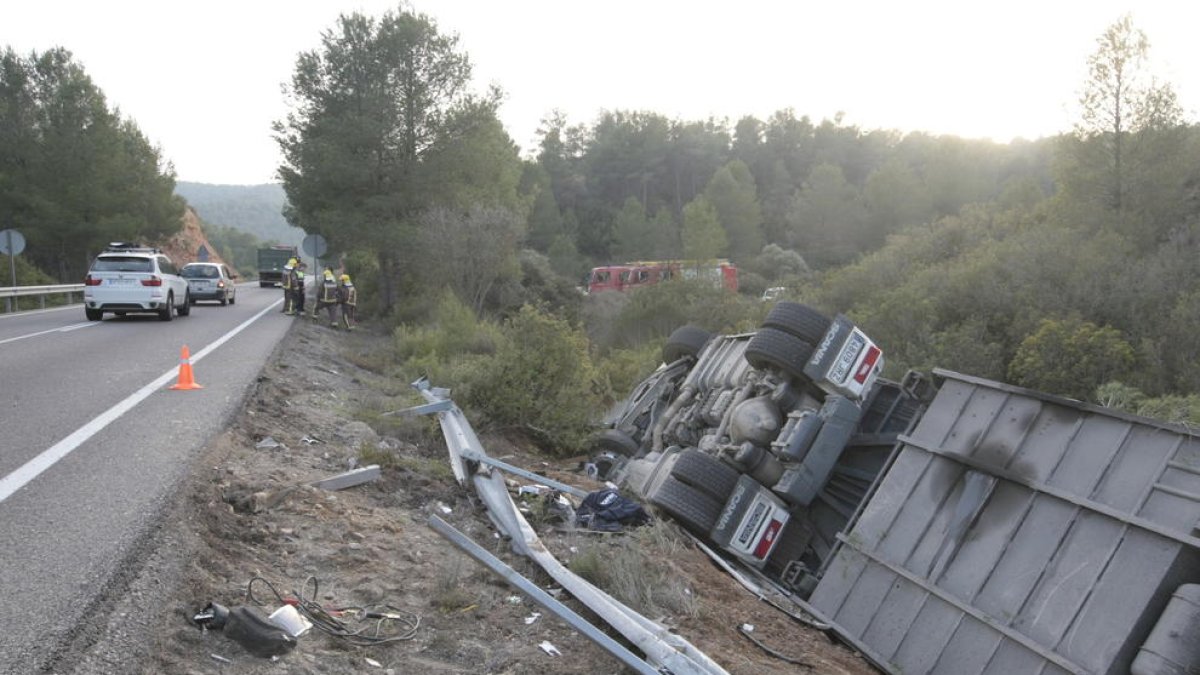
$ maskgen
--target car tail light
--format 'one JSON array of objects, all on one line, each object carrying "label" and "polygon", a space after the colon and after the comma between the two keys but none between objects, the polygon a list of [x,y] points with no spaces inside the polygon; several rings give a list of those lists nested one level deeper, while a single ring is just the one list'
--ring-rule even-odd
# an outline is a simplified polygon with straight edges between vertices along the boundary
[{"label": "car tail light", "polygon": [[85,277],[84,282],[86,286],[97,286],[101,284],[102,280],[98,278],[93,278],[90,274]]},{"label": "car tail light", "polygon": [[152,275],[152,276],[146,279],[141,280],[141,284],[144,286],[162,286],[162,279],[156,275]]}]

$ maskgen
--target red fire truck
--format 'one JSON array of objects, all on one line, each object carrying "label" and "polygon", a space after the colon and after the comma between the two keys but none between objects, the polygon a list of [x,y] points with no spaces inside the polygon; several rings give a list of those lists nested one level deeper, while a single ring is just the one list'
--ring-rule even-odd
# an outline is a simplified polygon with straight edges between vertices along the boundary
[{"label": "red fire truck", "polygon": [[677,260],[665,261],[639,261],[593,268],[588,278],[588,292],[609,291],[628,291],[673,279],[709,279],[716,285],[735,292],[738,287],[737,269],[733,263],[723,259],[702,261]]}]

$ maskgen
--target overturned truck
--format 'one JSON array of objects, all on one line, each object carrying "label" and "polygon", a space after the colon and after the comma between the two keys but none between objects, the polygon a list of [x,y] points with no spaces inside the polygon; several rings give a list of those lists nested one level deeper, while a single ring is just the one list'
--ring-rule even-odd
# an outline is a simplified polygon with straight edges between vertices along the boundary
[{"label": "overturned truck", "polygon": [[793,598],[885,670],[897,673],[1133,673],[1141,675],[1200,672],[1200,441],[1186,429],[1050,395],[947,371],[935,371],[933,382],[913,372],[897,382],[881,377],[884,352],[844,315],[829,319],[805,305],[777,303],[756,333],[713,336],[691,325],[676,330],[664,349],[664,363],[609,415],[594,462],[600,477],[625,486],[739,563],[745,571]]}]

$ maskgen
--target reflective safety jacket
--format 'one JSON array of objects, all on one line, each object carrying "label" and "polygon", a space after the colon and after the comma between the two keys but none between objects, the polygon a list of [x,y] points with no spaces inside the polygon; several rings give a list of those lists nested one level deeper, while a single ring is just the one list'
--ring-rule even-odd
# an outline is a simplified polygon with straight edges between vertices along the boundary
[{"label": "reflective safety jacket", "polygon": [[319,301],[324,304],[335,304],[337,301],[337,282],[329,280],[324,280],[321,286],[319,298]]},{"label": "reflective safety jacket", "polygon": [[281,285],[284,290],[291,290],[293,283],[293,278],[294,270],[285,270],[281,276]]},{"label": "reflective safety jacket", "polygon": [[338,301],[342,304],[352,306],[356,306],[356,289],[352,283],[341,284],[338,290]]}]

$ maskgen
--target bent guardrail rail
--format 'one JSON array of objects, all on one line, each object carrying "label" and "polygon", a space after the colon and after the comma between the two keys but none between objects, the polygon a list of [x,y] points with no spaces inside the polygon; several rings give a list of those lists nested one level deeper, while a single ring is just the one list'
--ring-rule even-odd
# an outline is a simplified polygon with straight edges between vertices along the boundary
[{"label": "bent guardrail rail", "polygon": [[459,483],[465,486],[469,477],[477,494],[485,504],[488,516],[499,530],[510,537],[514,552],[533,559],[570,594],[594,612],[644,654],[649,663],[677,675],[716,675],[728,672],[686,640],[669,632],[666,628],[646,618],[567,569],[545,547],[512,501],[502,475],[487,463],[469,458],[488,456],[464,414],[449,397],[449,390],[432,386],[424,376],[411,384],[429,403],[404,411],[409,414],[436,414],[447,443],[453,472]]}]

